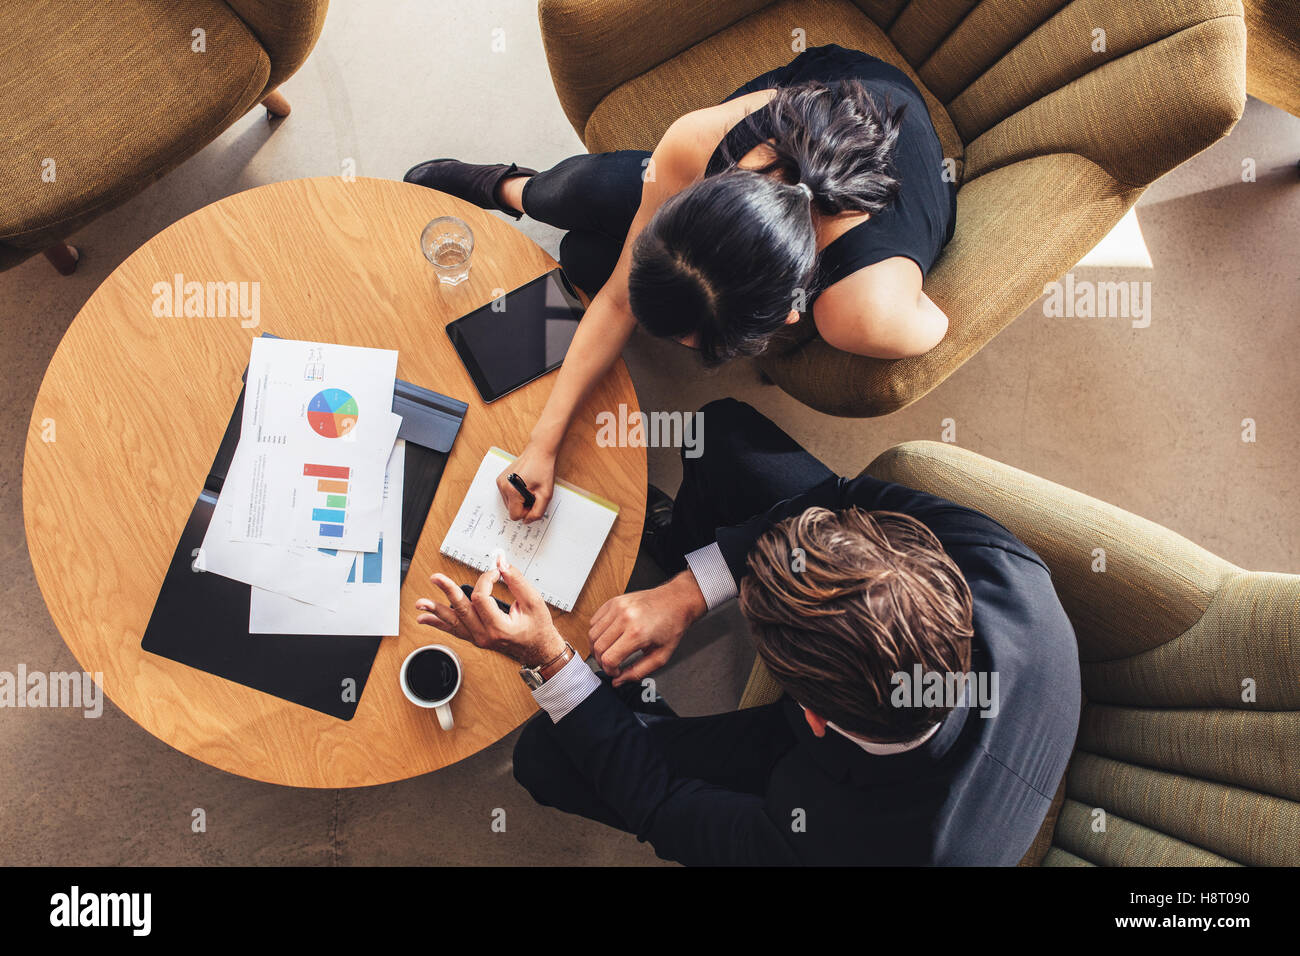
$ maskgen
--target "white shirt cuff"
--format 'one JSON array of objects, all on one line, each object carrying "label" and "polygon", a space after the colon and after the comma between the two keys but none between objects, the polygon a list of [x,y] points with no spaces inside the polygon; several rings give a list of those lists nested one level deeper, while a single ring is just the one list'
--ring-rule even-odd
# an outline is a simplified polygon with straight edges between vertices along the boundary
[{"label": "white shirt cuff", "polygon": [[736,597],[738,593],[736,583],[723,556],[718,544],[715,542],[707,546],[686,554],[685,559],[705,599],[707,608],[711,611],[718,606]]},{"label": "white shirt cuff", "polygon": [[576,654],[562,668],[532,692],[537,704],[547,712],[553,723],[557,723],[599,687],[600,681],[583,659]]}]

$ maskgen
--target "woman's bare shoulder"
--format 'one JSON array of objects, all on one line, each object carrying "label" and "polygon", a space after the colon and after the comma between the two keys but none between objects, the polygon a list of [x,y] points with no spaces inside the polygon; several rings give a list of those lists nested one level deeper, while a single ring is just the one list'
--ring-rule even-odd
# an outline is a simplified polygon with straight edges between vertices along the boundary
[{"label": "woman's bare shoulder", "polygon": [[750,112],[766,104],[774,94],[774,90],[760,90],[716,105],[695,110],[685,114],[673,122],[665,133],[655,151],[656,159],[679,173],[690,173],[690,179],[702,175],[712,154],[729,130]]}]

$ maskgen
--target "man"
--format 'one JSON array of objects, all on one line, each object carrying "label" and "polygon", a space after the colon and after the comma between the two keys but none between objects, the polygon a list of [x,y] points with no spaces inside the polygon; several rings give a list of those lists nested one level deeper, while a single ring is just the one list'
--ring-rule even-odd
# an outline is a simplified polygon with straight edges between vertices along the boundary
[{"label": "man", "polygon": [[[539,801],[632,832],[666,858],[689,864],[1015,864],[1040,828],[1072,750],[1081,704],[1074,634],[1041,560],[996,521],[943,499],[870,478],[840,479],[750,406],[728,399],[704,407],[705,454],[683,461],[684,477],[671,517],[650,535],[659,560],[682,569],[661,587],[612,599],[593,616],[590,633],[596,658],[613,680],[598,678],[558,635],[543,602],[516,569],[503,565],[481,577],[470,600],[444,575],[433,577],[449,603],[420,600],[420,621],[516,659],[544,712],[524,730],[515,751],[515,776]],[[639,680],[669,659],[687,626],[715,605],[738,595],[763,659],[787,696],[768,706],[703,718],[679,719],[664,707],[640,707]],[[517,601],[503,614],[489,593],[499,574]]]}]

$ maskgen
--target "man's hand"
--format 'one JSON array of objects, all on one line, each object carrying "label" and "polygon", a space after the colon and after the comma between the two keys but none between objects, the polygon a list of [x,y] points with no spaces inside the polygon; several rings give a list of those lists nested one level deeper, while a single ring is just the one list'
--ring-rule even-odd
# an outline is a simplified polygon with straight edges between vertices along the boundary
[{"label": "man's hand", "polygon": [[[604,671],[612,677],[615,686],[641,679],[664,665],[675,651],[687,627],[706,613],[707,605],[692,573],[688,569],[653,590],[628,593],[609,600],[592,617],[589,634],[594,655]],[[644,651],[644,656],[629,668],[620,671],[621,664],[636,651]]]},{"label": "man's hand", "polygon": [[[516,568],[500,557],[497,567],[481,574],[469,598],[447,575],[435,574],[429,579],[442,593],[448,603],[443,605],[422,597],[415,604],[422,611],[417,620],[482,648],[497,652],[525,666],[537,667],[559,656],[565,650],[566,642],[553,625],[549,611],[541,596]],[[503,580],[515,599],[508,614],[501,611],[492,595],[492,587],[497,580]]]}]

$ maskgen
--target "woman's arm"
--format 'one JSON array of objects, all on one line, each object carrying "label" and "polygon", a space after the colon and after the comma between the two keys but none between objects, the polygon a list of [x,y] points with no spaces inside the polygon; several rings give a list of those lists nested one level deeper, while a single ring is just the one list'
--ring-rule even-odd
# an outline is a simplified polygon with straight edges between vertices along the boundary
[{"label": "woman's arm", "polygon": [[907,257],[893,257],[856,271],[828,287],[818,298],[814,306],[814,320],[819,333],[828,344],[843,351],[883,359],[895,359],[922,355],[938,344],[947,332],[948,318],[922,291],[922,274],[916,263]]},{"label": "woman's arm", "polygon": [[[503,472],[497,482],[512,519],[535,520],[543,516],[553,493],[555,460],[572,417],[593,387],[613,365],[636,324],[627,298],[633,243],[661,205],[694,178],[683,140],[683,128],[675,123],[654,151],[643,180],[641,201],[613,273],[591,302],[575,334],[543,410],[531,432],[529,444],[514,464]],[[533,508],[525,511],[520,497],[505,478],[512,470],[517,472],[537,498]]]}]

